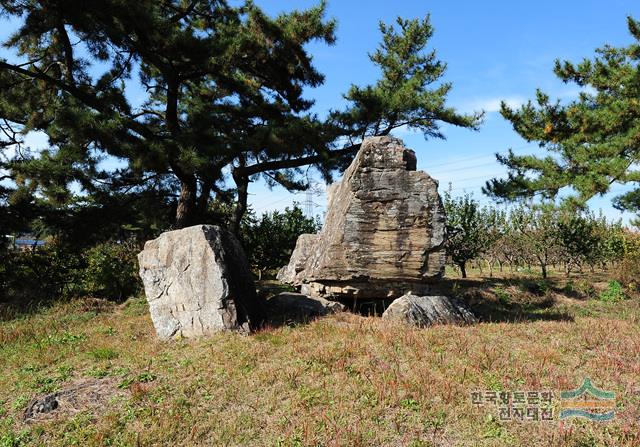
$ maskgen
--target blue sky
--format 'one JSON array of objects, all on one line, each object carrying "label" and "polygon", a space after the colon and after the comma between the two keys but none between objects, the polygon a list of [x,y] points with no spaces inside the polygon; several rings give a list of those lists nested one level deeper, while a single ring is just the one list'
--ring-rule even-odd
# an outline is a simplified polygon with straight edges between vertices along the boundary
[{"label": "blue sky", "polygon": [[[569,100],[579,92],[575,86],[562,84],[551,72],[555,58],[574,60],[592,56],[594,49],[606,43],[617,46],[629,44],[632,40],[626,29],[626,15],[640,16],[640,4],[631,0],[577,0],[527,2],[496,0],[483,2],[468,0],[448,1],[328,0],[328,16],[338,20],[337,43],[333,46],[315,44],[309,47],[317,67],[326,77],[325,85],[307,92],[307,96],[316,100],[315,110],[321,114],[332,108],[339,108],[343,104],[342,95],[353,84],[362,85],[375,82],[379,74],[368,58],[368,53],[374,51],[379,41],[378,21],[393,22],[397,16],[412,18],[430,14],[435,33],[430,45],[448,65],[444,80],[454,83],[448,102],[462,111],[469,112],[482,109],[487,112],[485,123],[478,133],[449,126],[443,129],[448,139],[425,141],[421,134],[402,131],[395,133],[417,152],[419,169],[425,170],[440,182],[441,189],[446,189],[451,182],[454,194],[470,192],[484,203],[491,200],[481,194],[480,189],[486,180],[505,173],[492,154],[514,148],[519,153],[536,152],[537,147],[519,138],[497,112],[501,99],[515,105],[533,97],[538,86],[553,97]],[[257,212],[283,208],[291,205],[293,201],[304,202],[306,194],[290,194],[280,187],[270,191],[261,181],[251,185],[250,203]],[[306,0],[254,0],[270,14],[313,6],[318,1]],[[611,195],[590,201],[592,209],[602,209],[611,218],[630,218],[611,208]],[[325,196],[321,194],[314,198],[316,214],[321,214],[325,207]],[[12,28],[11,24],[0,22],[0,38],[4,39]],[[7,52],[0,51],[0,56],[8,57]]]}]

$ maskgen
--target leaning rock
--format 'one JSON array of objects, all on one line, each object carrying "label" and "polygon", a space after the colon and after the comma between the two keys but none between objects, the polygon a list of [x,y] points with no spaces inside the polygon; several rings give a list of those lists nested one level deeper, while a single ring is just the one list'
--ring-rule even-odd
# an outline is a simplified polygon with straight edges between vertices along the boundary
[{"label": "leaning rock", "polygon": [[284,281],[300,287],[303,293],[331,299],[351,296],[357,298],[397,298],[408,292],[423,295],[430,293],[432,283],[443,277],[445,254],[443,247],[445,231],[445,216],[443,206],[437,190],[438,183],[425,172],[416,171],[416,154],[404,146],[401,140],[389,137],[374,137],[364,141],[360,150],[340,181],[330,187],[328,209],[322,230],[313,239],[306,236],[298,242],[290,263],[279,276]]},{"label": "leaning rock", "polygon": [[462,302],[456,299],[451,299],[445,296],[417,296],[408,294],[395,300],[385,311],[382,316],[382,319],[400,321],[419,327],[424,327],[436,324],[469,324],[477,322],[476,318],[469,308]]},{"label": "leaning rock", "polygon": [[319,298],[312,297],[297,293],[291,293],[285,292],[277,295],[267,300],[267,312],[271,320],[294,321],[306,320],[313,317],[322,316],[333,313],[344,312],[345,306],[340,303]]},{"label": "leaning rock", "polygon": [[297,276],[304,270],[304,267],[314,247],[317,238],[317,234],[301,234],[298,238],[293,252],[288,265],[279,270],[277,277],[278,280],[284,283],[295,283],[301,279]]},{"label": "leaning rock", "polygon": [[163,233],[159,238],[147,242],[144,249],[138,256],[140,271],[154,326],[159,337],[165,339],[178,336],[187,337],[205,336],[224,330],[248,331],[259,326],[264,318],[264,301],[257,297],[253,281],[245,255],[238,241],[230,232],[213,225],[200,225]]}]

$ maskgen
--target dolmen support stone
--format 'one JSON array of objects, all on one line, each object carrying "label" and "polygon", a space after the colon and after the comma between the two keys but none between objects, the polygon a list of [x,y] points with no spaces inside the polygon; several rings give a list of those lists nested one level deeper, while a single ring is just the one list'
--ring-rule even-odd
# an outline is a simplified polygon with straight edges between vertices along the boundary
[{"label": "dolmen support stone", "polygon": [[324,225],[318,235],[300,235],[289,264],[279,272],[278,280],[300,288],[303,294],[330,299],[352,298],[381,299],[397,298],[408,292],[420,295],[430,294],[433,284],[443,276],[445,260],[444,242],[445,234],[445,215],[441,199],[438,193],[438,183],[425,172],[416,170],[416,157],[413,151],[405,147],[401,140],[390,137],[367,138],[340,182],[331,185],[328,191],[329,199]]},{"label": "dolmen support stone", "polygon": [[141,276],[155,329],[160,338],[207,336],[220,331],[235,331],[248,332],[260,326],[265,318],[265,301],[257,296],[249,266],[243,250],[235,236],[226,230],[212,225],[199,225],[179,230],[166,232],[156,239],[147,242],[143,250],[138,256]]},{"label": "dolmen support stone", "polygon": [[284,292],[267,299],[267,311],[270,321],[277,323],[295,321],[305,322],[316,317],[342,312],[346,310],[346,307],[340,303],[316,297],[311,297],[297,293],[288,292]]},{"label": "dolmen support stone", "polygon": [[399,321],[413,326],[422,327],[426,327],[436,324],[470,324],[478,322],[476,317],[466,305],[461,301],[457,299],[444,296],[417,296],[408,294],[395,300],[385,311],[381,317],[386,320]]}]

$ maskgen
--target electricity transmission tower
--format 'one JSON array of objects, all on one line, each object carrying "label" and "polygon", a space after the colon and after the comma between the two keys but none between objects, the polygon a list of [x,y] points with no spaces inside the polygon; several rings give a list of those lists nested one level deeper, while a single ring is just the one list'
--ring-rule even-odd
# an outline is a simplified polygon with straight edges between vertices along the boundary
[{"label": "electricity transmission tower", "polygon": [[314,201],[314,197],[321,196],[324,192],[320,186],[316,183],[312,183],[306,191],[306,198],[304,204],[304,212],[307,217],[314,218],[315,208],[321,205]]}]

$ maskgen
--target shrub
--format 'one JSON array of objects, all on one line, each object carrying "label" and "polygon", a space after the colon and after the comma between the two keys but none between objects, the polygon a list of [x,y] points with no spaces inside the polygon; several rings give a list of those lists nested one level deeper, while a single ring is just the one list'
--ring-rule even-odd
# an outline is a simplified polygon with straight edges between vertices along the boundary
[{"label": "shrub", "polygon": [[575,292],[576,290],[576,288],[574,283],[572,280],[568,280],[562,289],[565,294],[571,294]]},{"label": "shrub", "polygon": [[579,293],[587,298],[595,297],[596,291],[592,284],[588,281],[583,279],[579,280],[575,284],[575,290]]},{"label": "shrub", "polygon": [[20,302],[24,304],[29,303],[44,302],[75,295],[79,292],[78,288],[80,271],[82,261],[79,256],[59,244],[53,242],[38,250],[21,252],[11,251],[3,253],[4,260],[0,265],[0,301]]},{"label": "shrub", "polygon": [[548,281],[544,279],[538,279],[534,280],[529,280],[521,282],[520,285],[521,290],[540,296],[543,296],[547,294],[550,288],[550,285]]},{"label": "shrub", "polygon": [[617,302],[623,300],[627,298],[623,286],[617,281],[613,280],[608,282],[608,286],[606,290],[600,293],[599,298],[601,301],[608,302]]},{"label": "shrub", "polygon": [[501,287],[497,287],[493,290],[500,304],[505,305],[509,304],[512,298],[510,294],[504,289]]},{"label": "shrub", "polygon": [[32,307],[58,300],[87,295],[117,300],[129,297],[140,289],[140,282],[138,278],[136,254],[139,250],[136,244],[129,242],[122,243],[108,242],[97,245],[80,254],[77,250],[53,241],[46,246],[33,251],[3,251],[0,266],[0,303],[9,303],[5,310],[15,308],[25,310]]},{"label": "shrub", "polygon": [[134,294],[140,290],[140,281],[138,275],[138,265],[136,256],[140,248],[133,242],[118,242],[110,241],[95,246],[88,250],[84,256],[86,267],[83,273],[83,286],[85,294],[116,300],[124,299]]},{"label": "shrub", "polygon": [[249,212],[243,221],[241,232],[241,237],[246,254],[253,270],[260,280],[265,273],[274,273],[281,267],[288,263],[299,236],[305,233],[316,233],[320,228],[320,223],[315,219],[305,216],[301,208],[295,202],[293,208],[285,208],[283,212],[277,211],[264,213],[259,219],[253,212]]}]

